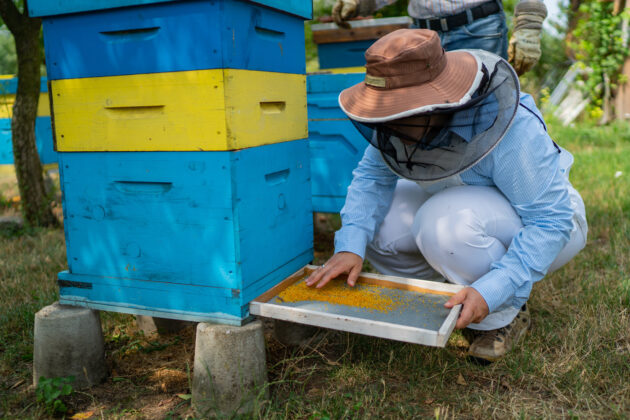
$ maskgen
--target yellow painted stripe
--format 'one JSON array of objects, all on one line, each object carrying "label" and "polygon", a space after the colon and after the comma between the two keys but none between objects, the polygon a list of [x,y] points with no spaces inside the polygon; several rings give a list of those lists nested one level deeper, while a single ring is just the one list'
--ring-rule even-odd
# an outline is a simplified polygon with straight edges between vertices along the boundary
[{"label": "yellow painted stripe", "polygon": [[[11,174],[15,175],[15,165],[13,164],[3,164],[1,165],[0,166],[0,174]],[[56,163],[50,163],[48,164],[43,164],[41,168],[45,171],[55,170],[58,170],[58,164]]]},{"label": "yellow painted stripe", "polygon": [[54,108],[54,118],[58,151],[183,151],[204,150],[211,151],[232,150],[298,139],[307,138],[306,89],[304,75],[229,69],[207,70],[106,77],[56,80],[51,82]]},{"label": "yellow painted stripe", "polygon": [[15,168],[13,164],[1,164],[0,167],[0,174],[4,174],[3,175],[7,174],[11,174],[15,175]]},{"label": "yellow painted stripe", "polygon": [[[12,118],[13,106],[15,102],[15,95],[11,94],[12,95],[0,95],[0,118]],[[50,116],[50,111],[48,95],[47,93],[40,93],[40,96],[38,104],[38,116]]]}]

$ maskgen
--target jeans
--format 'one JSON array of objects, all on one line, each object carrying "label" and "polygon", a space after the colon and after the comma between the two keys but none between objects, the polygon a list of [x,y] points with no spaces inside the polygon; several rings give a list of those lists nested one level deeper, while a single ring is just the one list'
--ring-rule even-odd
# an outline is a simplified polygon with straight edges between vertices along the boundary
[{"label": "jeans", "polygon": [[508,32],[504,11],[501,11],[486,17],[476,20],[469,24],[461,26],[446,32],[438,31],[442,45],[446,51],[461,49],[481,49],[498,55],[507,60]]}]

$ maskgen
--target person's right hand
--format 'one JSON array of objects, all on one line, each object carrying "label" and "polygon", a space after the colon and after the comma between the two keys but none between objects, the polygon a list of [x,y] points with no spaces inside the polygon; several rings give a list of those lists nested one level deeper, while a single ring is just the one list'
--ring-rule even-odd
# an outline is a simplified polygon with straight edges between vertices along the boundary
[{"label": "person's right hand", "polygon": [[316,285],[316,288],[324,287],[328,282],[342,274],[348,274],[347,284],[351,286],[354,286],[362,269],[363,260],[359,255],[349,252],[339,252],[332,257],[323,265],[313,271],[306,281],[306,286],[311,286]]},{"label": "person's right hand", "polygon": [[337,0],[333,7],[332,12],[332,16],[335,23],[340,27],[348,29],[350,26],[347,20],[357,16],[358,12],[359,0]]}]

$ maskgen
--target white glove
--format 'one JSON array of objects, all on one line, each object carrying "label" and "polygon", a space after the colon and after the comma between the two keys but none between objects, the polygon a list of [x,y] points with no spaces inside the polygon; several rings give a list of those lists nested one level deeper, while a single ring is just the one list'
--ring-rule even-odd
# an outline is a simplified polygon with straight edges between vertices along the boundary
[{"label": "white glove", "polygon": [[351,28],[347,21],[347,20],[355,17],[359,15],[362,16],[366,16],[372,14],[376,9],[376,0],[337,0],[332,9],[332,16],[335,23],[339,26],[345,28]]},{"label": "white glove", "polygon": [[535,1],[522,1],[516,5],[514,16],[514,27],[512,36],[509,42],[508,53],[508,60],[519,76],[528,71],[537,63],[540,58],[541,54],[540,42],[542,29],[542,24],[547,14],[547,10],[543,2]]}]

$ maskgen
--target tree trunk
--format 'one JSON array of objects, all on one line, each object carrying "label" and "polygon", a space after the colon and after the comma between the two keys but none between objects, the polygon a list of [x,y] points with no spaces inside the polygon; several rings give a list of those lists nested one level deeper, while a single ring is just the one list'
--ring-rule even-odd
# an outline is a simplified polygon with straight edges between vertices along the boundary
[{"label": "tree trunk", "polygon": [[39,35],[41,28],[41,20],[23,17],[19,30],[12,33],[15,39],[18,62],[18,84],[12,119],[12,135],[14,159],[23,212],[28,223],[34,226],[58,226],[58,221],[52,212],[45,188],[41,163],[37,152],[35,140],[35,125],[40,89],[40,70],[41,58],[39,40]]},{"label": "tree trunk", "polygon": [[583,2],[583,0],[570,0],[568,10],[567,12],[568,16],[568,21],[566,34],[564,42],[565,48],[565,55],[573,61],[575,61],[575,51],[571,48],[571,44],[576,42],[575,36],[573,34],[574,29],[575,29],[580,18],[582,17],[579,11],[579,7]]}]

